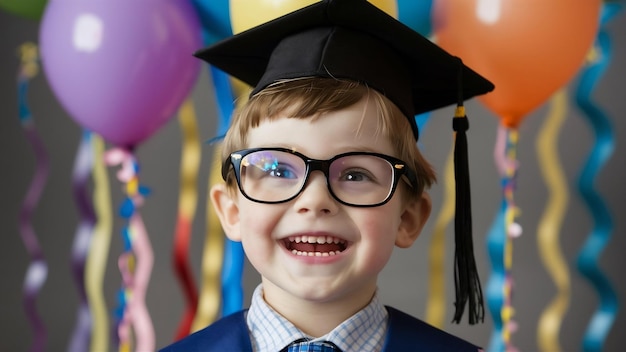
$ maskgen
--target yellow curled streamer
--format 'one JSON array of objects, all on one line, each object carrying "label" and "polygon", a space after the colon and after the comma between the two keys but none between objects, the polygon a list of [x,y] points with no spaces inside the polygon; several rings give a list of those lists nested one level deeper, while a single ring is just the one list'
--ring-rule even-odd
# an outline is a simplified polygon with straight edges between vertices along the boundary
[{"label": "yellow curled streamer", "polygon": [[565,91],[563,88],[553,96],[548,116],[538,136],[536,144],[536,150],[541,170],[549,192],[549,198],[543,215],[538,225],[537,238],[540,255],[544,265],[550,274],[557,289],[557,293],[551,302],[542,313],[537,328],[538,345],[542,351],[561,351],[558,337],[563,318],[569,306],[570,296],[570,281],[567,263],[559,247],[559,235],[561,225],[569,198],[567,181],[561,168],[558,157],[558,134],[566,115],[567,100]]},{"label": "yellow curled streamer", "polygon": [[[192,325],[192,332],[198,331],[216,320],[219,314],[221,295],[221,272],[224,255],[224,235],[216,212],[210,200],[210,195],[207,199],[207,229],[203,251],[202,266],[202,282],[199,299],[197,312]],[[221,176],[221,155],[220,148],[216,147],[214,153],[210,169],[209,184],[209,193],[212,186],[222,181]]]},{"label": "yellow curled streamer", "polygon": [[108,313],[103,290],[103,282],[109,250],[111,240],[113,221],[109,182],[105,163],[103,157],[105,144],[101,137],[94,134],[92,138],[94,153],[93,177],[94,189],[93,199],[97,222],[94,228],[88,257],[86,262],[85,275],[85,286],[93,321],[92,333],[90,347],[92,351],[109,351],[108,340],[110,339]]},{"label": "yellow curled streamer", "polygon": [[453,167],[454,152],[454,148],[451,148],[445,165],[443,203],[435,223],[429,251],[429,264],[430,269],[429,278],[429,290],[426,308],[426,321],[430,324],[439,328],[443,328],[445,323],[446,302],[445,273],[445,239],[446,229],[449,223],[453,220],[455,211],[454,166]]},{"label": "yellow curled streamer", "polygon": [[181,177],[179,203],[179,215],[190,221],[194,218],[195,214],[197,201],[196,176],[201,156],[201,149],[198,134],[194,107],[191,98],[187,98],[182,105],[179,112],[179,121],[183,134],[184,141],[181,166]]}]

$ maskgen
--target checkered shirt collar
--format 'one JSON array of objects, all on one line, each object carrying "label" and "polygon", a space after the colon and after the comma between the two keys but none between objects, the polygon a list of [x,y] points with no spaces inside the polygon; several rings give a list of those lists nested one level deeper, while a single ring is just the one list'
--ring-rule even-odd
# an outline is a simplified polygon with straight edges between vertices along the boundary
[{"label": "checkered shirt collar", "polygon": [[381,351],[384,344],[388,323],[388,313],[376,294],[367,306],[343,322],[329,333],[319,338],[313,338],[305,334],[268,305],[263,298],[262,285],[259,285],[254,291],[250,308],[247,314],[247,324],[250,332],[253,351],[258,352],[271,352],[280,350],[295,340],[306,338],[316,341],[331,341],[345,352],[355,351],[364,352],[370,352]]}]

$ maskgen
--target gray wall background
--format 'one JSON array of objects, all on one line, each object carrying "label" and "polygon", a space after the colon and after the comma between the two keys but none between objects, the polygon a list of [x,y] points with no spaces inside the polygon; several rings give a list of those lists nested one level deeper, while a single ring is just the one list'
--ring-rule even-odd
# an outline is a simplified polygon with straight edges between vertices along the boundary
[{"label": "gray wall background", "polygon": [[[34,155],[18,120],[16,82],[18,62],[17,49],[24,41],[38,41],[38,24],[0,11],[0,213],[1,232],[0,247],[0,351],[27,351],[33,336],[22,308],[22,283],[29,259],[19,233],[17,216],[34,170]],[[75,320],[78,297],[70,271],[70,252],[78,218],[70,187],[73,163],[81,132],[56,100],[44,77],[41,73],[30,85],[29,101],[37,128],[49,154],[51,171],[42,199],[35,212],[34,225],[49,266],[49,274],[38,300],[38,309],[45,322],[48,335],[47,351],[66,350]],[[154,191],[141,210],[155,253],[155,263],[148,293],[147,302],[157,334],[157,347],[171,342],[183,311],[183,299],[171,266],[171,250],[177,211],[181,135],[177,119],[173,118],[169,123],[138,149],[142,182]],[[520,128],[519,159],[521,164],[515,198],[522,211],[519,221],[525,230],[523,236],[514,242],[513,278],[515,282],[513,302],[519,329],[513,336],[513,344],[524,351],[537,351],[536,330],[538,318],[555,294],[555,288],[540,259],[536,242],[537,223],[546,205],[547,193],[536,159],[535,140],[548,110],[546,104],[528,116]],[[616,140],[615,152],[598,177],[596,187],[612,211],[615,226],[612,239],[600,258],[600,264],[622,300],[626,297],[626,284],[623,279],[626,224],[623,214],[626,205],[625,180],[626,93],[624,82],[626,78],[626,16],[622,13],[608,25],[614,46],[613,62],[595,92],[595,99],[612,118]],[[592,226],[592,219],[576,190],[578,175],[594,141],[587,122],[571,102],[567,120],[559,137],[561,162],[570,184],[570,203],[561,231],[562,251],[569,262],[572,287],[571,304],[561,329],[561,345],[567,351],[581,350],[583,335],[598,302],[596,293],[575,268],[575,259]],[[490,274],[485,239],[500,202],[499,178],[492,157],[498,120],[476,101],[467,104],[472,126],[469,132],[476,254],[483,284],[487,283]],[[433,216],[421,237],[411,249],[397,251],[380,278],[381,293],[385,302],[419,317],[424,315],[427,296],[428,270],[427,254],[433,225],[441,202],[441,182],[431,192],[434,202]],[[441,173],[451,144],[451,107],[432,113],[421,142],[426,155]],[[204,234],[208,169],[212,153],[211,146],[204,146],[198,185],[199,201],[193,232],[191,260],[198,281]],[[215,106],[206,70],[201,75],[193,92],[201,139],[214,137]],[[115,294],[120,285],[119,272],[115,264],[122,248],[120,231],[121,221],[116,218],[105,283],[110,310],[116,306]],[[446,330],[487,347],[492,329],[491,316],[487,311],[486,323],[476,326],[447,324]],[[606,351],[617,351],[623,349],[626,318],[622,307],[605,344]],[[245,283],[246,303],[259,278],[246,263]],[[113,203],[116,208],[121,202],[122,189],[112,173],[116,170],[109,170]],[[450,318],[453,299],[452,272],[449,264],[448,295]],[[448,244],[452,239],[452,228],[448,227]]]}]

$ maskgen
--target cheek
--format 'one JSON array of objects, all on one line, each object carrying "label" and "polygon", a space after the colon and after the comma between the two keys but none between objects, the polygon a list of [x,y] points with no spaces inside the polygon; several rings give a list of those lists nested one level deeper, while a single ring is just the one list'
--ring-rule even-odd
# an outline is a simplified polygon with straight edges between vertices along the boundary
[{"label": "cheek", "polygon": [[268,247],[273,246],[275,242],[272,236],[275,229],[276,225],[280,219],[280,213],[268,205],[260,206],[256,203],[252,204],[248,201],[244,202],[240,202],[240,227],[242,242],[247,254],[261,255],[268,252]]},{"label": "cheek", "polygon": [[382,270],[391,256],[395,246],[395,242],[399,221],[389,213],[377,213],[367,215],[362,218],[361,234],[367,243],[366,247],[368,251],[366,265],[374,270],[378,269]]},{"label": "cheek", "polygon": [[269,227],[273,227],[280,216],[279,206],[253,202],[247,199],[240,194],[238,200],[239,206],[240,224],[242,231],[242,236],[244,236],[248,233],[255,232],[266,232]]},{"label": "cheek", "polygon": [[393,203],[388,203],[375,210],[378,208],[371,208],[371,210],[360,214],[359,219],[362,234],[369,236],[373,240],[382,244],[389,242],[393,244],[400,225],[400,221],[399,210],[396,210]]},{"label": "cheek", "polygon": [[263,216],[254,217],[252,216],[246,216],[241,218],[240,229],[242,235],[241,240],[243,249],[247,258],[254,267],[261,268],[260,265],[268,262],[271,255],[271,246],[267,240],[271,238],[268,225]]}]

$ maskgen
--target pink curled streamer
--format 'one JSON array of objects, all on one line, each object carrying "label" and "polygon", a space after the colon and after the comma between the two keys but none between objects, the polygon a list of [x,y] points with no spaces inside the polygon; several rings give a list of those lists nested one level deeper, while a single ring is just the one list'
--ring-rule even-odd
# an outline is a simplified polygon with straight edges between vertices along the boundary
[{"label": "pink curled streamer", "polygon": [[145,302],[146,293],[150,278],[153,264],[153,251],[144,224],[140,215],[136,212],[131,219],[130,224],[133,234],[133,251],[137,259],[135,274],[132,289],[133,294],[128,306],[129,311],[131,316],[136,337],[136,351],[155,351],[155,337],[153,325],[148,311]]},{"label": "pink curled streamer", "polygon": [[145,303],[145,297],[150,278],[153,265],[153,253],[147,232],[140,214],[136,209],[143,204],[144,195],[148,192],[140,186],[137,174],[139,169],[134,155],[127,150],[119,149],[112,149],[105,154],[105,159],[109,165],[120,165],[121,167],[117,174],[119,181],[125,183],[127,198],[121,210],[122,216],[129,219],[125,233],[127,244],[127,251],[121,254],[118,260],[118,264],[122,278],[123,286],[121,290],[122,299],[121,316],[118,327],[119,351],[125,351],[130,350],[131,342],[131,328],[133,330],[136,342],[135,351],[155,351],[155,335],[153,325]]}]

